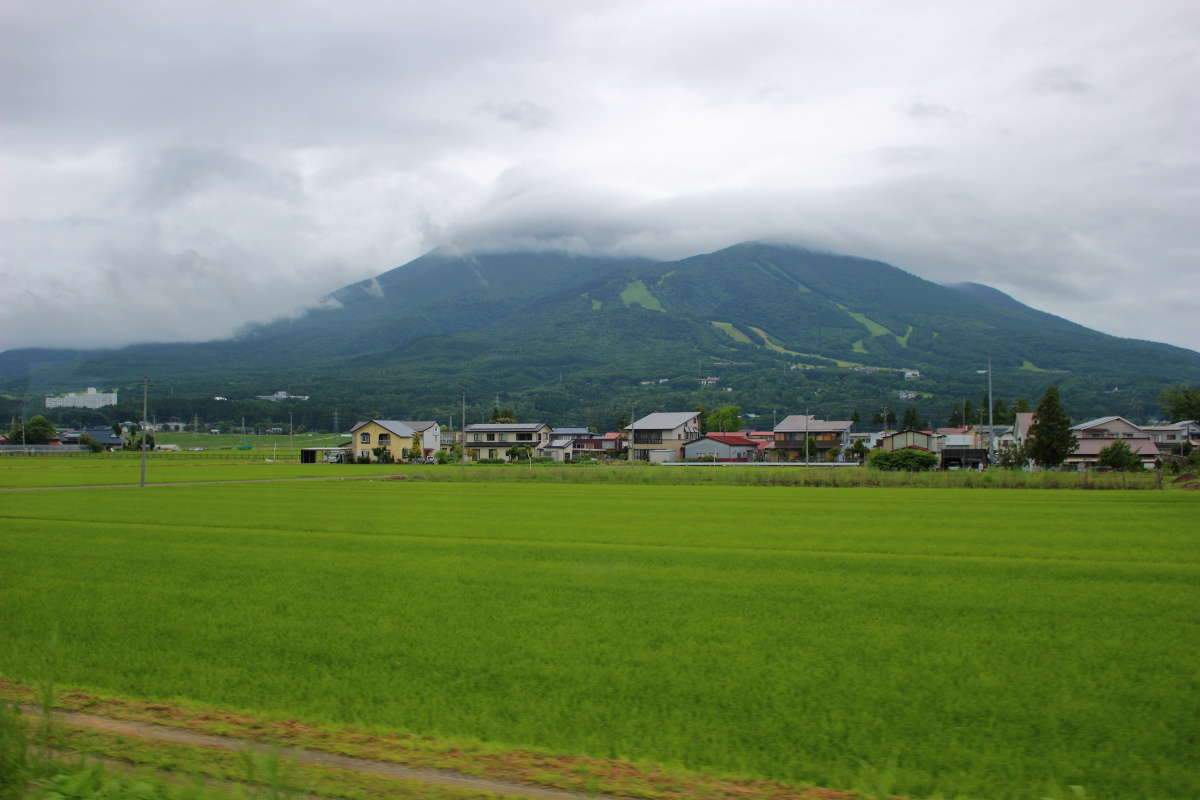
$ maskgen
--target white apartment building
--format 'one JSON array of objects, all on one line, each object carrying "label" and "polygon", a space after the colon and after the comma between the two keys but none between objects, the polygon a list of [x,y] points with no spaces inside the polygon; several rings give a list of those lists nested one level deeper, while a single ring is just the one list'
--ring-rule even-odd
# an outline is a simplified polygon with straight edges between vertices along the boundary
[{"label": "white apartment building", "polygon": [[84,393],[70,393],[60,396],[45,398],[45,408],[81,408],[96,409],[117,404],[118,398],[116,390],[110,393],[99,392],[95,387],[88,387]]}]

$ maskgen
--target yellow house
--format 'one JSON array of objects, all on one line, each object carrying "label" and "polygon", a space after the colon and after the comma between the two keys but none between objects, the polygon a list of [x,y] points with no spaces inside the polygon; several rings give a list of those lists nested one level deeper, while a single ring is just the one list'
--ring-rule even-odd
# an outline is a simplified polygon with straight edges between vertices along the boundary
[{"label": "yellow house", "polygon": [[351,429],[352,439],[351,445],[353,456],[357,459],[369,458],[372,462],[380,459],[375,449],[381,448],[390,454],[394,462],[407,460],[413,444],[414,430],[403,422],[392,420],[370,420],[356,423]]}]

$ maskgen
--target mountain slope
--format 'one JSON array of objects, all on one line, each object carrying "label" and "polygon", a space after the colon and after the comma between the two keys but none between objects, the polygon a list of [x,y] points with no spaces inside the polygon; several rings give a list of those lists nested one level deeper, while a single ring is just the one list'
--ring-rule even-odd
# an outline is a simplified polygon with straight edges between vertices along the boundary
[{"label": "mountain slope", "polygon": [[[838,415],[902,405],[896,392],[918,392],[914,402],[935,419],[966,395],[977,399],[983,390],[977,372],[991,357],[999,396],[1036,398],[1050,381],[1060,384],[1071,410],[1080,415],[1109,412],[1143,417],[1153,413],[1156,394],[1166,384],[1200,381],[1200,353],[1166,345],[1108,336],[1034,309],[979,283],[944,287],[878,261],[761,243],[748,243],[671,262],[583,257],[551,252],[460,255],[434,253],[334,293],[324,305],[301,316],[254,327],[235,339],[192,344],[145,344],[112,351],[13,351],[0,355],[0,385],[13,393],[128,383],[147,373],[183,397],[248,396],[283,387],[364,413],[448,414],[460,392],[486,398],[502,392],[522,414],[607,424],[621,411],[735,402],[759,414],[806,405]],[[702,388],[695,379],[711,375],[721,378],[716,388]],[[920,381],[905,381],[898,369],[920,369]]]}]

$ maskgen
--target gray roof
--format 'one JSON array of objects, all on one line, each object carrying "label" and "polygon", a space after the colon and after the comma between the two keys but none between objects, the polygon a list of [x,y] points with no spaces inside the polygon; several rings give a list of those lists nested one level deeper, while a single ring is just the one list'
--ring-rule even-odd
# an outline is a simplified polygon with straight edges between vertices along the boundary
[{"label": "gray roof", "polygon": [[543,428],[548,426],[544,423],[496,423],[470,424],[466,426],[466,431],[471,432],[535,432]]},{"label": "gray roof", "polygon": [[817,419],[810,415],[790,415],[786,417],[773,428],[775,432],[821,432],[849,430],[854,422],[848,420],[842,421],[830,421]]},{"label": "gray roof", "polygon": [[587,427],[555,427],[553,430],[553,435],[558,436],[590,436],[595,435]]},{"label": "gray roof", "polygon": [[[1079,431],[1085,428],[1093,428],[1099,425],[1104,425],[1115,420],[1122,419],[1122,417],[1097,417],[1094,419],[1090,419],[1086,422],[1082,422],[1077,425],[1072,425],[1070,430]],[[1129,424],[1132,425],[1131,421]],[[1129,422],[1129,420],[1124,421]]]},{"label": "gray roof", "polygon": [[401,421],[400,423],[418,432],[422,432],[438,424],[436,421]]},{"label": "gray roof", "polygon": [[569,446],[573,443],[573,439],[567,438],[563,438],[561,439],[554,439],[543,447],[547,449],[552,448],[556,449],[565,448]]},{"label": "gray roof", "polygon": [[629,430],[670,430],[684,424],[690,420],[699,416],[699,412],[654,412],[634,422],[625,429]]},{"label": "gray roof", "polygon": [[387,420],[373,419],[357,423],[351,429],[351,433],[372,422],[379,425],[400,437],[413,437],[414,431],[407,423],[395,420]]}]

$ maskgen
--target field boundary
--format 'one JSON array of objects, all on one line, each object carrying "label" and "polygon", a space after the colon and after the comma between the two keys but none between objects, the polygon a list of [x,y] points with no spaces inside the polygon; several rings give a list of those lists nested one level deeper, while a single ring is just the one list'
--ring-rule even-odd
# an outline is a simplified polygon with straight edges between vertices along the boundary
[{"label": "field boundary", "polygon": [[[51,719],[62,724],[108,735],[156,742],[162,745],[217,749],[224,752],[257,752],[277,755],[296,764],[461,790],[548,800],[689,800],[698,796],[711,800],[854,800],[863,796],[855,792],[755,778],[715,774],[640,762],[562,754],[524,748],[498,747],[468,740],[443,739],[398,732],[381,732],[289,719],[278,719],[191,703],[162,704],[80,689],[65,689],[53,695]],[[41,691],[11,678],[0,677],[0,702],[15,704],[23,714],[39,718],[43,712],[35,702]]]},{"label": "field boundary", "polygon": [[[539,800],[581,800],[584,796],[596,800],[616,800],[604,795],[586,795],[517,783],[475,777],[447,770],[411,767],[400,764],[301,748],[273,746],[247,739],[240,739],[173,728],[152,723],[123,720],[77,712],[56,710],[51,713],[51,719],[57,723],[120,735],[194,747],[203,747],[234,751],[255,751],[303,764],[334,768],[386,778],[417,781],[422,783]],[[18,707],[24,715],[40,718],[44,715],[40,708],[21,703]]]}]

